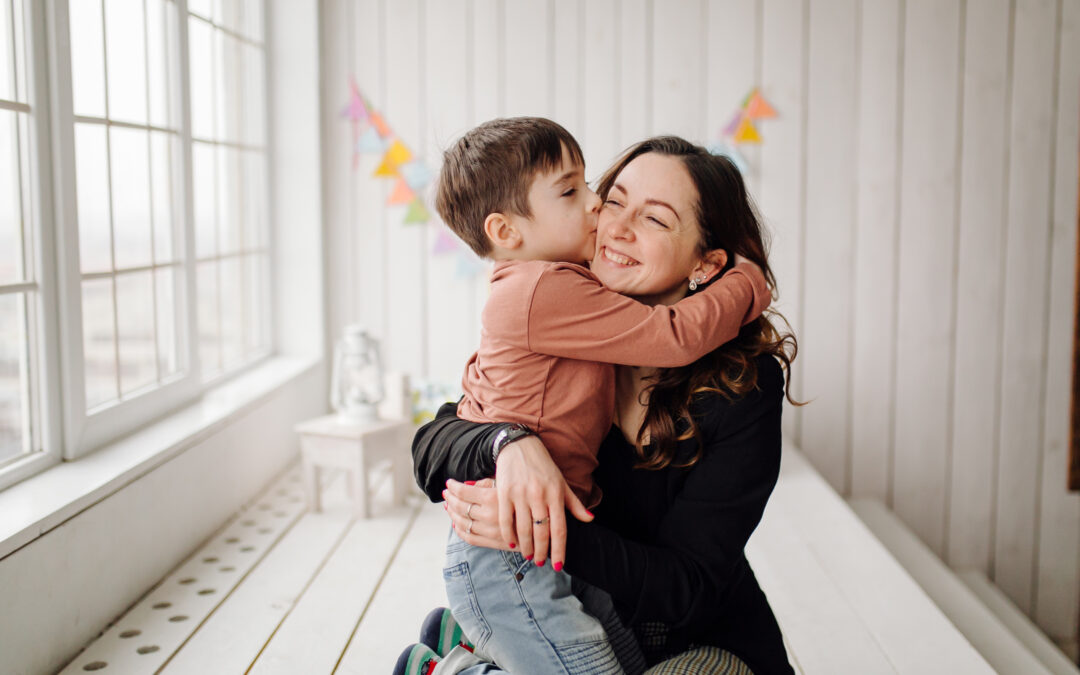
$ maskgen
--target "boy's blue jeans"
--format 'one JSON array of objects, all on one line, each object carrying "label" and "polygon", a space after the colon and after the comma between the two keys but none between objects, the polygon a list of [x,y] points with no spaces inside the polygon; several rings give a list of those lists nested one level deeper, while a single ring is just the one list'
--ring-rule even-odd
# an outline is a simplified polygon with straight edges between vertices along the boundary
[{"label": "boy's blue jeans", "polygon": [[538,567],[519,553],[469,546],[451,529],[448,539],[444,579],[452,614],[476,648],[476,653],[498,664],[499,668],[510,673],[585,675],[611,675],[643,672],[644,660],[631,631],[622,626],[606,593],[581,582],[574,583],[567,573],[554,571],[550,565]]}]

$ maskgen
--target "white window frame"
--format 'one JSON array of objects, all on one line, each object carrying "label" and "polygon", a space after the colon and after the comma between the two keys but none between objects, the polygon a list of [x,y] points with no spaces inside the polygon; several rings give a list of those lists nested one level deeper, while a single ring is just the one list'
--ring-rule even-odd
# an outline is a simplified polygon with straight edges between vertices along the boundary
[{"label": "white window frame", "polygon": [[[41,288],[39,302],[41,334],[39,386],[48,399],[41,409],[43,452],[0,473],[0,489],[63,459],[74,460],[196,399],[208,389],[249,371],[278,352],[272,330],[268,336],[271,348],[242,366],[206,381],[201,374],[198,350],[198,314],[196,289],[188,36],[189,17],[186,0],[176,0],[178,53],[175,76],[179,78],[179,95],[173,103],[175,119],[179,120],[180,159],[178,164],[180,197],[173,205],[175,222],[183,227],[182,241],[177,242],[175,256],[181,260],[183,280],[174,291],[175,306],[186,308],[187,317],[177,316],[177,326],[186,326],[176,345],[183,373],[151,390],[87,414],[84,375],[81,274],[79,247],[74,134],[76,118],[73,109],[68,0],[56,0],[47,3],[27,2],[34,29],[27,34],[33,42],[36,68],[31,69],[36,91],[50,94],[34,99],[41,102],[34,129],[39,146],[33,155],[41,166],[36,174],[41,191],[34,199],[41,242],[37,242]],[[263,105],[269,106],[269,57],[266,9],[263,14],[266,96]],[[269,184],[263,197],[271,242],[274,236]],[[263,298],[269,325],[274,324],[272,283]],[[272,175],[273,147],[269,132],[266,139],[267,176]]]},{"label": "white window frame", "polygon": [[[57,314],[56,249],[53,227],[50,137],[50,111],[49,80],[45,68],[30,66],[26,78],[29,107],[29,147],[25,149],[28,156],[30,185],[22,188],[23,206],[30,214],[31,232],[24,231],[22,241],[25,259],[34,270],[27,285],[33,292],[26,303],[31,369],[30,431],[32,444],[30,453],[5,465],[0,473],[0,490],[61,461],[63,442],[61,419],[60,366],[55,356],[59,351]],[[43,2],[25,2],[23,11],[24,58],[36,65],[46,63],[47,45]],[[27,112],[24,106],[3,104],[3,108]]]}]

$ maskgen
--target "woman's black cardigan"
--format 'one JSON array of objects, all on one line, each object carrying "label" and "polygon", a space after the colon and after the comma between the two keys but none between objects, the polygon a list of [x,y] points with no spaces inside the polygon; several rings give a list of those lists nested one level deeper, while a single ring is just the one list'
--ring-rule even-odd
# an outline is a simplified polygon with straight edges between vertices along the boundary
[{"label": "woman's black cardigan", "polygon": [[[781,451],[780,425],[784,380],[777,360],[767,356],[758,358],[758,389],[732,401],[714,393],[698,396],[691,407],[703,446],[702,458],[688,469],[675,466],[694,456],[699,444],[695,438],[679,442],[675,461],[663,470],[634,469],[637,453],[614,426],[599,449],[599,466],[593,475],[604,495],[591,524],[582,523],[569,516],[565,568],[568,573],[609,592],[621,617],[641,635],[665,633],[664,646],[653,654],[675,653],[692,644],[718,645],[736,654],[757,674],[791,673],[779,628],[744,554],[745,543],[759,522],[778,476]],[[490,443],[505,425],[472,423],[455,417],[456,405],[445,404],[435,420],[420,428],[413,442],[414,472],[419,485],[433,502],[439,502],[447,479],[474,480],[495,474]]]}]

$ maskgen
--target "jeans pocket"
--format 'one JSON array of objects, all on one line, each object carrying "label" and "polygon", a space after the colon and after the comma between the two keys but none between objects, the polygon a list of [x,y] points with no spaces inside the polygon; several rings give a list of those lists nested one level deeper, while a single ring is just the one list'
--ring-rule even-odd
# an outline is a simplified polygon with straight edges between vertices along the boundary
[{"label": "jeans pocket", "polygon": [[478,650],[482,650],[491,636],[491,629],[480,609],[475,587],[471,576],[468,561],[445,567],[443,573],[445,586],[452,614],[466,636]]}]

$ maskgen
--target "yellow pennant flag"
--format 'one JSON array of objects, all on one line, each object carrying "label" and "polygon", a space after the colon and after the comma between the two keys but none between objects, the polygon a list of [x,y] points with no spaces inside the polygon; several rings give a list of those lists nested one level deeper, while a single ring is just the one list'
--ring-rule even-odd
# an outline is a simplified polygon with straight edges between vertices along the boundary
[{"label": "yellow pennant flag", "polygon": [[739,125],[734,136],[734,141],[738,143],[760,143],[762,139],[753,125],[748,118],[744,118]]},{"label": "yellow pennant flag", "polygon": [[385,158],[394,164],[399,166],[406,163],[412,159],[412,154],[406,146],[399,140],[395,140],[385,154]]},{"label": "yellow pennant flag", "polygon": [[390,161],[388,157],[384,157],[383,160],[373,173],[373,176],[378,177],[394,177],[399,175],[398,173],[397,166]]}]

